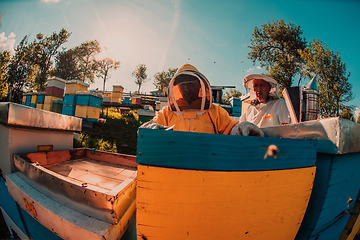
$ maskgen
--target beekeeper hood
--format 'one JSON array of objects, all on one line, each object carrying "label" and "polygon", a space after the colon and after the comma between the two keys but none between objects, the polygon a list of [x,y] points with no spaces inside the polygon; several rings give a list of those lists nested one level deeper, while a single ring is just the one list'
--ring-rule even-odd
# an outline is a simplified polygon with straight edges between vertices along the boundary
[{"label": "beekeeper hood", "polygon": [[169,105],[173,111],[194,110],[204,110],[209,109],[212,103],[211,88],[209,83],[205,76],[198,71],[195,67],[189,64],[184,64],[179,68],[174,76],[171,80],[169,84],[169,97],[168,99]]},{"label": "beekeeper hood", "polygon": [[254,100],[256,97],[253,86],[253,82],[252,80],[256,79],[260,79],[265,81],[269,83],[271,87],[270,91],[268,95],[270,98],[277,99],[279,98],[278,94],[277,94],[279,89],[277,81],[272,78],[262,74],[251,74],[244,77],[243,82],[244,87],[250,90],[250,99],[248,100]]}]

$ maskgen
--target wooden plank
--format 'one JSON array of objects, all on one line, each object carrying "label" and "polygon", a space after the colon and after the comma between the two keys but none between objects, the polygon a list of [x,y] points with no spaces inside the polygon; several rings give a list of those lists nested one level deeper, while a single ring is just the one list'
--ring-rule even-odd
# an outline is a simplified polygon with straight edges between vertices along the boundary
[{"label": "wooden plank", "polygon": [[[237,171],[238,170],[267,170],[290,169],[302,167],[307,167],[315,165],[316,155],[316,139],[286,139],[265,137],[234,136],[217,134],[195,133],[146,129],[139,129],[137,152],[137,162],[141,164],[147,165],[185,169],[212,170]],[[264,159],[265,154],[270,145],[276,145],[279,150],[277,155],[277,159],[270,157]]]},{"label": "wooden plank", "polygon": [[294,239],[302,220],[309,200],[315,173],[315,167],[272,171],[209,171],[174,169],[139,165],[137,181],[137,231],[138,239],[240,239],[244,238],[269,239]]},{"label": "wooden plank", "polygon": [[127,166],[132,167],[137,167],[136,158],[135,156],[123,154],[113,153],[102,151],[97,150],[92,153],[90,149],[86,149],[85,154],[86,154],[86,158],[90,159],[103,161],[109,163]]},{"label": "wooden plank", "polygon": [[[30,186],[15,174],[9,174],[5,177],[7,178],[8,189],[10,194],[19,204],[21,208],[22,208],[30,214],[38,221],[47,228],[54,231],[59,236],[64,239],[74,239],[81,240],[96,239],[103,240],[102,234],[109,228],[111,224],[92,218],[66,207],[47,197]],[[26,201],[22,200],[26,198]]]}]

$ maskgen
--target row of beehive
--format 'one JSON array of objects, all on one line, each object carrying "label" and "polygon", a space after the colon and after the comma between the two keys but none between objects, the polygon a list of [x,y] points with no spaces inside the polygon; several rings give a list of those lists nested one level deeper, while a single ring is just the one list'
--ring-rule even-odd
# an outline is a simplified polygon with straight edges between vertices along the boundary
[{"label": "row of beehive", "polygon": [[99,118],[102,99],[102,95],[91,91],[87,91],[89,85],[83,82],[75,80],[67,81],[56,77],[48,80],[47,85],[46,93],[30,93],[24,94],[23,101],[23,105],[64,114],[83,118],[90,121],[95,121]]},{"label": "row of beehive", "polygon": [[62,114],[72,116],[80,117],[89,121],[94,122],[98,120],[100,113],[101,104],[102,100],[102,95],[92,91],[78,91],[73,95],[65,95],[64,98],[63,106],[62,110]]}]

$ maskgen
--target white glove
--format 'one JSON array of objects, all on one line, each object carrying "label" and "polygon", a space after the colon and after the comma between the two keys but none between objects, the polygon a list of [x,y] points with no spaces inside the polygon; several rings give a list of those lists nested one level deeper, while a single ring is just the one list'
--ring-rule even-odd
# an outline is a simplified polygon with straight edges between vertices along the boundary
[{"label": "white glove", "polygon": [[161,125],[157,123],[154,121],[149,121],[145,123],[140,126],[139,128],[157,129],[166,129],[169,127]]},{"label": "white glove", "polygon": [[248,122],[244,121],[246,122],[241,122],[240,124],[236,124],[232,129],[230,133],[230,135],[235,135],[252,136],[257,136],[264,137],[264,134],[262,130],[258,127],[252,123]]}]

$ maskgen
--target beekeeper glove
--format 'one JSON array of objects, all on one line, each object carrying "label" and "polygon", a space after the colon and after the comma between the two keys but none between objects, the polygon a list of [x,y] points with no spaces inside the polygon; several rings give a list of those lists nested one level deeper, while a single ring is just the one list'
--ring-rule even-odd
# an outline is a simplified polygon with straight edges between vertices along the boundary
[{"label": "beekeeper glove", "polygon": [[248,122],[244,121],[246,122],[241,122],[240,124],[236,124],[232,129],[230,133],[232,135],[236,135],[253,136],[259,136],[263,137],[264,135],[263,131],[258,127],[252,123]]},{"label": "beekeeper glove", "polygon": [[157,123],[154,121],[150,121],[148,122],[147,122],[141,125],[139,128],[157,129],[166,129],[169,127],[161,125]]}]

